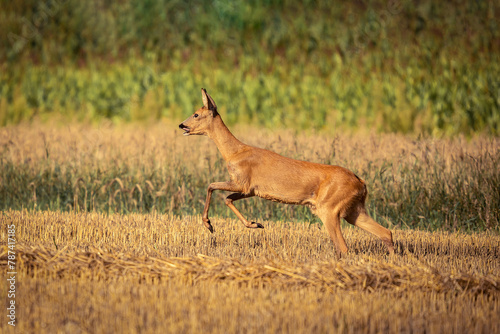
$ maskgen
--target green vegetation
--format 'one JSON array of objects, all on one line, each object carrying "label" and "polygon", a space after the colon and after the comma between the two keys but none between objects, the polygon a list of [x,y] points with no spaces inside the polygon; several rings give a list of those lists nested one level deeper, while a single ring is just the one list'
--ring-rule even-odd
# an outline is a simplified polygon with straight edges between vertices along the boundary
[{"label": "green vegetation", "polygon": [[252,123],[259,126],[323,130],[368,128],[383,132],[419,133],[445,135],[484,133],[492,135],[500,134],[500,40],[499,6],[490,1],[459,0],[439,3],[431,1],[396,1],[342,2],[333,4],[329,1],[169,1],[128,0],[117,2],[63,0],[49,1],[22,0],[0,2],[0,88],[0,125],[36,118],[46,119],[56,114],[72,119],[95,121],[107,118],[115,120],[182,119],[199,105],[199,88],[206,87],[218,103],[227,123]]}]

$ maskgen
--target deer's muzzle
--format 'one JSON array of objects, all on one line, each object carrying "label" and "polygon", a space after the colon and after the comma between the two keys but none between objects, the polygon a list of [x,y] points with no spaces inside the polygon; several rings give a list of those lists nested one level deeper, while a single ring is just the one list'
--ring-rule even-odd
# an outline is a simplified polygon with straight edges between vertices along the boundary
[{"label": "deer's muzzle", "polygon": [[184,135],[189,135],[190,129],[190,128],[186,126],[185,126],[182,122],[179,126],[180,129],[184,130]]}]

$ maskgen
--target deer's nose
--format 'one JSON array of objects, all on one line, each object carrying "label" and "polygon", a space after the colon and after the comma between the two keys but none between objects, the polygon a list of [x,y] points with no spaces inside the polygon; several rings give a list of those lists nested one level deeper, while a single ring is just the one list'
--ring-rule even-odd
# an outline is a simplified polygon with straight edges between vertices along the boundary
[{"label": "deer's nose", "polygon": [[179,126],[180,130],[181,129],[187,128],[187,126],[185,126],[182,122]]}]

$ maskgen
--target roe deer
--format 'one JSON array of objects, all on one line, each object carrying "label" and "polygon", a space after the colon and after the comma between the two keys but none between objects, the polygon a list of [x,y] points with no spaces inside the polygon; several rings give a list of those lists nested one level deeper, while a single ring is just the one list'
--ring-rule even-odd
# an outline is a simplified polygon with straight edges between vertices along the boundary
[{"label": "roe deer", "polygon": [[261,224],[249,221],[234,207],[234,201],[255,196],[282,203],[306,205],[322,220],[339,254],[347,252],[347,246],[340,230],[340,218],[377,236],[384,242],[390,253],[394,253],[392,233],[374,221],[367,213],[365,206],[367,191],[364,181],[350,171],[342,167],[296,160],[282,156],[271,151],[246,145],[233,136],[223,122],[213,99],[207,93],[202,87],[203,106],[178,126],[188,135],[205,135],[213,140],[227,164],[230,180],[226,182],[214,182],[209,185],[202,219],[205,226],[213,233],[213,228],[208,217],[211,195],[214,190],[233,191],[224,202],[248,228],[264,228]]}]

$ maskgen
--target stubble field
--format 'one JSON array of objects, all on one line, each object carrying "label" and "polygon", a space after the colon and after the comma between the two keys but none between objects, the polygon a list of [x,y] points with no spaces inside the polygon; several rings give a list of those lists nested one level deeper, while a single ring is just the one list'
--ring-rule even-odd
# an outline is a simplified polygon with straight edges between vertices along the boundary
[{"label": "stubble field", "polygon": [[[499,331],[498,314],[500,310],[500,236],[485,233],[467,234],[395,230],[396,256],[386,255],[382,244],[362,231],[349,228],[343,230],[351,253],[338,260],[324,228],[314,225],[261,221],[266,226],[264,230],[249,230],[233,219],[213,219],[217,231],[212,236],[200,223],[200,216],[178,217],[166,215],[75,213],[8,211],[2,214],[2,225],[15,224],[17,237],[18,307],[16,332],[31,333],[192,332],[332,332],[365,333],[388,332],[434,333],[439,332],[494,333]],[[0,258],[5,268],[7,246],[2,246]],[[6,284],[1,284],[2,295],[6,294]],[[2,321],[3,332],[8,326]],[[5,241],[5,228],[1,236]]]},{"label": "stubble field", "polygon": [[[397,254],[388,256],[381,242],[360,230],[343,225],[343,231],[350,253],[338,259],[324,227],[299,208],[254,200],[237,204],[243,214],[265,225],[263,230],[247,229],[225,209],[220,193],[212,199],[215,234],[211,234],[202,226],[200,215],[207,182],[225,180],[225,167],[207,138],[184,138],[174,133],[172,125],[161,124],[148,127],[104,127],[24,125],[1,129],[1,194],[2,198],[0,266],[3,274],[7,271],[7,225],[15,225],[17,285],[17,332],[57,333],[178,332],[319,332],[498,333],[500,305],[500,237],[498,233],[498,173],[499,147],[497,139],[418,140],[396,135],[336,136],[257,133],[237,128],[236,135],[250,143],[275,150],[289,156],[347,166],[367,180],[370,196],[368,207],[379,222],[393,230]],[[1,296],[7,295],[7,284],[0,284]],[[13,329],[2,320],[0,332]],[[443,200],[451,197],[459,204],[454,206]],[[438,179],[447,179],[441,189]],[[469,200],[477,206],[466,206]]]}]

